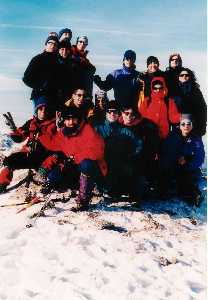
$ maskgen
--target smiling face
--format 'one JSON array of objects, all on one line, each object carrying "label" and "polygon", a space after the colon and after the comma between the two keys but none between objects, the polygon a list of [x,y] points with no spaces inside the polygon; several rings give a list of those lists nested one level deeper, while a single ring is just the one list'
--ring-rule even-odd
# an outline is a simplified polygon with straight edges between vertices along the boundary
[{"label": "smiling face", "polygon": [[189,81],[190,77],[189,73],[185,70],[181,71],[181,73],[179,75],[179,81],[182,83]]},{"label": "smiling face", "polygon": [[100,110],[104,110],[106,106],[106,101],[104,97],[98,96],[100,97],[97,97],[96,101],[96,105]]},{"label": "smiling face", "polygon": [[192,131],[193,125],[191,121],[189,120],[181,120],[180,125],[180,129],[183,136],[188,136],[191,131]]},{"label": "smiling face", "polygon": [[70,128],[74,128],[78,123],[78,118],[72,117],[68,117],[68,118],[64,120],[64,123],[65,127]]},{"label": "smiling face", "polygon": [[134,66],[134,62],[136,62],[131,58],[124,58],[123,62],[125,67],[130,68]]},{"label": "smiling face", "polygon": [[70,39],[71,41],[72,35],[70,32],[64,32],[61,36],[59,40],[60,42],[64,40],[66,38]]},{"label": "smiling face", "polygon": [[179,60],[177,55],[174,56],[173,55],[170,61],[170,67],[174,69],[178,66],[179,66]]},{"label": "smiling face", "polygon": [[87,45],[84,40],[81,40],[81,39],[77,42],[77,46],[76,44],[78,50],[80,51],[84,51],[87,46]]},{"label": "smiling face", "polygon": [[56,52],[58,47],[57,43],[53,40],[49,40],[46,44],[45,47],[45,51],[51,53]]},{"label": "smiling face", "polygon": [[131,123],[135,118],[135,115],[132,108],[128,108],[130,109],[124,109],[126,110],[122,111],[122,117],[125,125],[127,125]]},{"label": "smiling face", "polygon": [[45,105],[40,105],[42,106],[38,107],[37,112],[37,118],[41,121],[45,120],[47,116],[47,110]]},{"label": "smiling face", "polygon": [[149,73],[153,73],[156,72],[159,68],[159,64],[153,61],[148,65],[147,70]]},{"label": "smiling face", "polygon": [[118,121],[119,117],[119,111],[116,109],[108,109],[106,112],[106,118],[110,123]]},{"label": "smiling face", "polygon": [[59,51],[59,55],[65,59],[70,55],[70,49],[68,48],[60,48]]},{"label": "smiling face", "polygon": [[73,102],[75,106],[79,108],[80,107],[84,104],[85,91],[82,89],[77,89],[72,95]]}]

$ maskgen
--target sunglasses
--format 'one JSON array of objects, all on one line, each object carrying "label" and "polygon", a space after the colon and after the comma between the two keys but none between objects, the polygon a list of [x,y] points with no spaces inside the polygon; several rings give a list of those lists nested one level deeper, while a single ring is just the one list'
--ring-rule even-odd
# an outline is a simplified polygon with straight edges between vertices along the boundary
[{"label": "sunglasses", "polygon": [[192,126],[192,122],[183,122],[179,124],[181,125],[180,126],[184,127],[187,126]]},{"label": "sunglasses", "polygon": [[115,109],[109,109],[108,108],[107,113],[111,114],[111,113],[115,114],[119,114],[119,111]]},{"label": "sunglasses", "polygon": [[74,94],[77,95],[79,97],[84,97],[86,95],[84,94]]},{"label": "sunglasses", "polygon": [[178,58],[174,59],[171,59],[171,61],[178,61]]},{"label": "sunglasses", "polygon": [[77,42],[79,43],[81,43],[85,44],[85,42],[80,40],[80,41]]},{"label": "sunglasses", "polygon": [[163,90],[163,87],[153,87],[153,90]]},{"label": "sunglasses", "polygon": [[179,77],[189,77],[189,74],[185,73],[181,74],[180,73]]}]

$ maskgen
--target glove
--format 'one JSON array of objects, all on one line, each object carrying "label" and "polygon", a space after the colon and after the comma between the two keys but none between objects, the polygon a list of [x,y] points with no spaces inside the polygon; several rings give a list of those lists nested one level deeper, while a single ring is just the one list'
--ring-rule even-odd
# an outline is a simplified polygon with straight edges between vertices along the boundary
[{"label": "glove", "polygon": [[48,170],[42,167],[41,166],[38,170],[39,175],[43,178],[46,178],[48,173]]},{"label": "glove", "polygon": [[91,64],[89,66],[89,70],[92,75],[95,74],[96,70],[95,66]]},{"label": "glove", "polygon": [[61,128],[63,125],[63,121],[64,121],[63,117],[62,117],[60,112],[57,112],[56,115],[56,126],[57,128]]},{"label": "glove", "polygon": [[3,115],[6,120],[5,119],[5,124],[10,127],[10,129],[14,132],[17,128],[15,124],[12,116],[10,112],[8,112],[4,114]]},{"label": "glove", "polygon": [[98,83],[99,84],[101,80],[101,77],[98,75],[94,75],[93,78],[94,83],[97,84]]}]

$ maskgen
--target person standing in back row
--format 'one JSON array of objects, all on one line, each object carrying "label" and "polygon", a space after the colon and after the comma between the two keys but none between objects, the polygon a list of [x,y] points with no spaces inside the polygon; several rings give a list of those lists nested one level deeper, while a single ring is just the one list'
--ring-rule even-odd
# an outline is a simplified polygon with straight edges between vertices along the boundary
[{"label": "person standing in back row", "polygon": [[177,88],[177,86],[178,76],[182,67],[182,59],[179,53],[174,53],[170,55],[169,60],[169,67],[167,67],[165,72],[167,80],[168,94],[171,98],[172,97],[176,94]]},{"label": "person standing in back row", "polygon": [[46,40],[45,44],[45,48],[43,52],[33,57],[29,64],[24,73],[23,80],[24,83],[31,88],[32,88],[31,99],[33,103],[41,96],[46,97],[48,101],[49,111],[55,115],[55,112],[57,108],[57,88],[58,90],[57,84],[58,62],[57,54],[58,46],[59,42],[57,36],[49,36]]},{"label": "person standing in back row", "polygon": [[138,99],[138,93],[141,87],[140,83],[138,79],[140,73],[136,69],[135,63],[136,61],[136,53],[132,50],[128,50],[124,52],[123,63],[123,67],[120,69],[118,69],[107,75],[106,80],[102,81],[100,76],[96,75],[94,77],[94,81],[99,88],[105,91],[110,91],[113,87],[115,100],[120,107],[130,106],[136,108]]},{"label": "person standing in back row", "polygon": [[77,86],[83,86],[86,92],[86,97],[92,99],[93,81],[93,76],[96,70],[95,66],[93,66],[87,57],[89,51],[85,49],[88,45],[88,40],[87,36],[79,36],[77,39],[76,45],[73,45],[71,49],[72,53],[72,58],[75,62],[79,64],[80,68],[79,74],[76,74],[77,78]]},{"label": "person standing in back row", "polygon": [[206,131],[207,117],[207,106],[199,85],[196,80],[194,72],[187,68],[182,67],[180,72],[178,76],[177,87],[177,93],[173,97],[179,111],[183,114],[191,114],[193,119],[193,132],[198,135],[201,136],[205,135]]},{"label": "person standing in back row", "polygon": [[158,58],[154,56],[149,56],[147,59],[147,69],[144,73],[140,75],[140,79],[144,82],[144,96],[147,97],[151,95],[151,83],[154,77],[162,77],[166,80],[165,81],[167,87],[166,77],[165,73],[159,69],[160,64]]}]

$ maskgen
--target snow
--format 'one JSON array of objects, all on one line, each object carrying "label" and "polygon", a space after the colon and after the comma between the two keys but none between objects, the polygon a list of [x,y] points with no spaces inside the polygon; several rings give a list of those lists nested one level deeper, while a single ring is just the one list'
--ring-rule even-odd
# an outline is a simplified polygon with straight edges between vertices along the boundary
[{"label": "snow", "polygon": [[[45,215],[35,219],[30,218],[44,203],[37,204],[18,214],[16,212],[25,205],[13,206],[9,204],[20,203],[24,202],[26,188],[23,184],[14,189],[15,184],[25,178],[27,170],[15,171],[14,178],[9,192],[0,195],[0,215],[1,219],[0,260],[1,277],[0,284],[0,300],[70,300],[104,300],[108,299],[113,300],[160,300],[166,299],[175,300],[207,300],[206,289],[206,200],[204,200],[199,208],[189,206],[175,197],[166,201],[153,200],[143,201],[139,210],[133,210],[128,202],[122,202],[109,204],[96,197],[93,198],[93,205],[89,212],[74,213],[70,209],[74,204],[74,198],[66,202],[54,201],[55,207],[46,210]],[[201,189],[205,191],[205,180],[201,181]],[[29,190],[38,189],[31,182]],[[58,198],[57,193],[52,193],[51,199]],[[25,226],[30,223],[34,224],[29,229]]]}]

